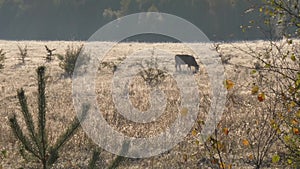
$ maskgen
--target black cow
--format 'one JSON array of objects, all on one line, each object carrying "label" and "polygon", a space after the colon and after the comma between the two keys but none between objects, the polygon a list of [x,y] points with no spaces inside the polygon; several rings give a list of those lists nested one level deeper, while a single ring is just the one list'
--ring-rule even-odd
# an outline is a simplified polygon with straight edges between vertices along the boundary
[{"label": "black cow", "polygon": [[175,64],[176,70],[177,72],[177,67],[179,67],[180,72],[181,70],[181,65],[183,65],[187,64],[189,66],[187,67],[191,69],[191,66],[194,66],[195,67],[195,71],[198,72],[199,70],[199,66],[196,61],[194,57],[190,55],[176,55],[175,58]]}]

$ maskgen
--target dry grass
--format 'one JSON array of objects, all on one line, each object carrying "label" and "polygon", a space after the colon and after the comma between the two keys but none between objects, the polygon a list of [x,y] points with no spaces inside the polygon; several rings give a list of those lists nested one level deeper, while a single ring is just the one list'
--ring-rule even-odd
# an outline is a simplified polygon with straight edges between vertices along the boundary
[{"label": "dry grass", "polygon": [[[8,122],[9,117],[15,112],[18,116],[18,120],[22,118],[16,94],[16,90],[23,87],[27,96],[31,111],[36,113],[37,109],[36,105],[37,91],[36,68],[41,65],[45,65],[47,69],[46,73],[48,77],[47,82],[47,106],[48,132],[50,136],[50,141],[54,141],[64,130],[75,115],[72,99],[72,86],[71,79],[62,77],[63,71],[59,66],[59,61],[56,57],[52,62],[46,62],[45,58],[47,53],[44,48],[44,44],[51,48],[56,48],[55,54],[64,54],[68,45],[80,46],[84,42],[65,42],[61,41],[53,42],[25,41],[0,41],[0,49],[7,51],[5,63],[5,67],[0,73],[0,151],[7,151],[7,156],[0,155],[0,168],[38,168],[37,164],[25,160],[19,155],[20,145],[14,137],[9,127]],[[146,137],[153,136],[165,130],[175,119],[177,114],[179,113],[178,106],[181,100],[179,90],[176,86],[176,82],[172,78],[168,77],[159,87],[163,90],[167,97],[167,103],[166,110],[158,121],[146,124],[139,124],[127,120],[117,113],[113,101],[111,94],[111,80],[113,76],[113,72],[109,69],[104,68],[98,71],[96,82],[96,89],[98,105],[108,123],[117,130],[129,136],[140,137]],[[235,102],[243,101],[247,102],[249,95],[248,79],[249,71],[229,64],[225,65],[226,77],[241,85],[236,85],[234,91],[229,92],[226,110],[222,119],[222,125],[233,129],[230,133],[230,139],[235,141],[232,146],[235,146],[235,156],[237,162],[234,163],[234,168],[251,168],[248,164],[244,163],[242,159],[246,157],[247,152],[242,147],[240,138],[245,134],[240,127],[240,123],[255,117],[255,113],[244,112]],[[186,138],[171,150],[158,156],[144,159],[128,159],[122,163],[120,168],[208,168],[209,166],[205,161],[207,153],[204,149],[203,145],[197,145],[195,139],[191,133]],[[86,168],[92,155],[92,151],[95,145],[81,129],[66,145],[61,152],[62,154],[54,168]],[[117,58],[128,57],[134,52],[148,48],[152,48],[164,50],[174,53],[185,53],[194,54],[182,44],[162,43],[154,44],[132,43],[123,43],[114,47],[105,57],[105,61],[119,63]],[[198,85],[201,103],[198,121],[205,120],[205,114],[208,112],[210,100],[210,89],[209,78],[204,67],[200,64],[200,73],[194,75]],[[150,107],[149,98],[150,88],[144,84],[140,77],[136,77],[135,82],[131,84],[130,93],[130,100],[135,107],[140,110],[146,110]],[[247,66],[252,66],[255,61],[250,57],[239,51],[230,44],[221,44],[221,51],[231,58],[230,62],[235,64]],[[18,59],[18,45],[27,45],[28,53],[28,58],[23,66]],[[105,168],[115,156],[103,150],[101,154],[102,160],[97,164]],[[202,126],[196,123],[194,128],[200,131]],[[243,47],[244,43],[236,43],[235,46]],[[250,44],[255,46],[264,42],[256,42]],[[202,61],[197,60],[199,64]]]}]

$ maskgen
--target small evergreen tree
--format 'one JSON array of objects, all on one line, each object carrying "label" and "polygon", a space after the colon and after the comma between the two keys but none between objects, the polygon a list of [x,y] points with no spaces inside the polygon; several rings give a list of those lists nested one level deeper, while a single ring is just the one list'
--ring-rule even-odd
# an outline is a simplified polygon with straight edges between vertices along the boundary
[{"label": "small evergreen tree", "polygon": [[0,49],[0,69],[3,69],[4,67],[5,54],[7,54],[2,50],[4,49]]},{"label": "small evergreen tree", "polygon": [[[65,72],[67,76],[71,77],[73,73],[75,68],[76,62],[83,48],[83,45],[79,46],[81,47],[76,48],[68,46],[68,47],[64,56],[58,54],[58,58],[61,62],[60,61],[59,65]],[[83,61],[82,63],[84,63]]]},{"label": "small evergreen tree", "polygon": [[18,48],[20,53],[19,54],[21,58],[20,58],[23,64],[25,64],[25,58],[26,58],[28,53],[27,52],[27,46],[26,46],[23,48],[22,49],[19,45]]},{"label": "small evergreen tree", "polygon": [[17,118],[15,114],[10,119],[10,125],[14,133],[17,138],[22,144],[26,150],[37,158],[42,163],[43,169],[51,168],[51,166],[55,163],[59,156],[58,153],[60,148],[74,135],[75,131],[79,128],[80,124],[84,119],[90,106],[86,105],[83,105],[82,114],[80,119],[74,118],[71,124],[63,134],[59,138],[56,143],[52,146],[48,144],[48,138],[46,130],[46,105],[45,86],[46,88],[45,79],[45,68],[46,67],[42,66],[37,68],[38,80],[38,124],[36,127],[33,121],[33,115],[29,111],[28,107],[27,100],[24,90],[21,88],[17,93],[22,112],[28,132],[28,134],[24,134],[18,122]]}]

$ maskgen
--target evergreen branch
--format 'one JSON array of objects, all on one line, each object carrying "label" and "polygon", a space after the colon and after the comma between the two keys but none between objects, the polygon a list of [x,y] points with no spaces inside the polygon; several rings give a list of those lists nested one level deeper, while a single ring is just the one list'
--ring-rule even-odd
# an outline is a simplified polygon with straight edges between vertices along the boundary
[{"label": "evergreen branch", "polygon": [[[122,156],[120,156],[118,155],[112,163],[108,168],[109,169],[113,169],[118,168],[118,167],[122,161],[124,161],[126,158]],[[129,142],[127,142],[125,141],[122,146],[121,152],[120,154],[126,154],[128,152],[129,146]]]},{"label": "evergreen branch", "polygon": [[15,113],[14,116],[9,119],[10,123],[10,125],[16,137],[21,141],[24,146],[26,150],[30,152],[39,159],[41,159],[41,157],[37,152],[32,146],[30,142],[29,142],[27,137],[24,135],[16,118],[16,117]]},{"label": "evergreen branch", "polygon": [[41,155],[44,157],[46,153],[47,145],[46,130],[45,132],[46,120],[45,116],[46,114],[46,107],[45,88],[45,67],[43,66],[39,67],[38,67],[37,71],[38,75],[38,112],[39,110],[38,117],[38,126],[39,132],[38,134],[41,140]]},{"label": "evergreen branch", "polygon": [[90,169],[95,169],[96,167],[96,163],[100,158],[100,151],[97,149],[96,148],[93,152],[93,155],[88,167]]},{"label": "evergreen branch", "polygon": [[35,129],[33,119],[31,114],[30,114],[28,109],[27,98],[26,98],[24,90],[21,87],[21,89],[17,91],[18,99],[21,107],[22,113],[24,117],[27,128],[30,134],[31,139],[33,140],[38,148],[39,150],[40,148],[40,143],[38,141],[35,133]]},{"label": "evergreen branch", "polygon": [[82,122],[86,119],[87,113],[89,109],[89,105],[83,105],[82,108],[82,113],[79,119],[75,117],[72,122],[70,126],[65,132],[65,133],[60,136],[55,145],[50,148],[54,151],[57,151],[73,136],[76,131],[80,126],[81,122]]},{"label": "evergreen branch", "polygon": [[51,166],[55,163],[59,156],[58,153],[59,152],[55,150],[51,148],[50,147],[49,154],[49,159],[47,161],[47,166]]}]

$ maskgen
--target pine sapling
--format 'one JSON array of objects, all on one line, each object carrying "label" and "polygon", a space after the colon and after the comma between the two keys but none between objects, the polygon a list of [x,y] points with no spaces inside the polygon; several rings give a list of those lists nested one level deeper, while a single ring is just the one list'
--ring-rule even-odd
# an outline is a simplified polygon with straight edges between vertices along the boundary
[{"label": "pine sapling", "polygon": [[3,69],[4,67],[5,54],[7,54],[2,50],[4,49],[0,49],[0,69]]},{"label": "pine sapling", "polygon": [[45,74],[45,66],[41,66],[37,68],[38,80],[38,121],[36,126],[33,120],[33,114],[29,112],[27,100],[25,92],[22,88],[17,91],[17,94],[21,108],[21,111],[28,131],[26,135],[19,124],[19,123],[15,114],[9,119],[12,130],[15,135],[27,152],[31,153],[34,156],[40,161],[44,169],[50,168],[57,160],[59,156],[58,154],[59,150],[74,134],[79,127],[81,122],[85,119],[89,106],[84,104],[82,107],[82,114],[80,119],[74,118],[71,124],[67,129],[58,139],[54,145],[48,145],[48,136],[46,130],[46,102],[45,89],[46,85]]},{"label": "pine sapling", "polygon": [[20,53],[19,54],[21,58],[20,58],[23,64],[25,64],[25,58],[26,58],[28,53],[27,52],[27,46],[26,46],[23,48],[21,48],[18,44],[18,48]]}]

